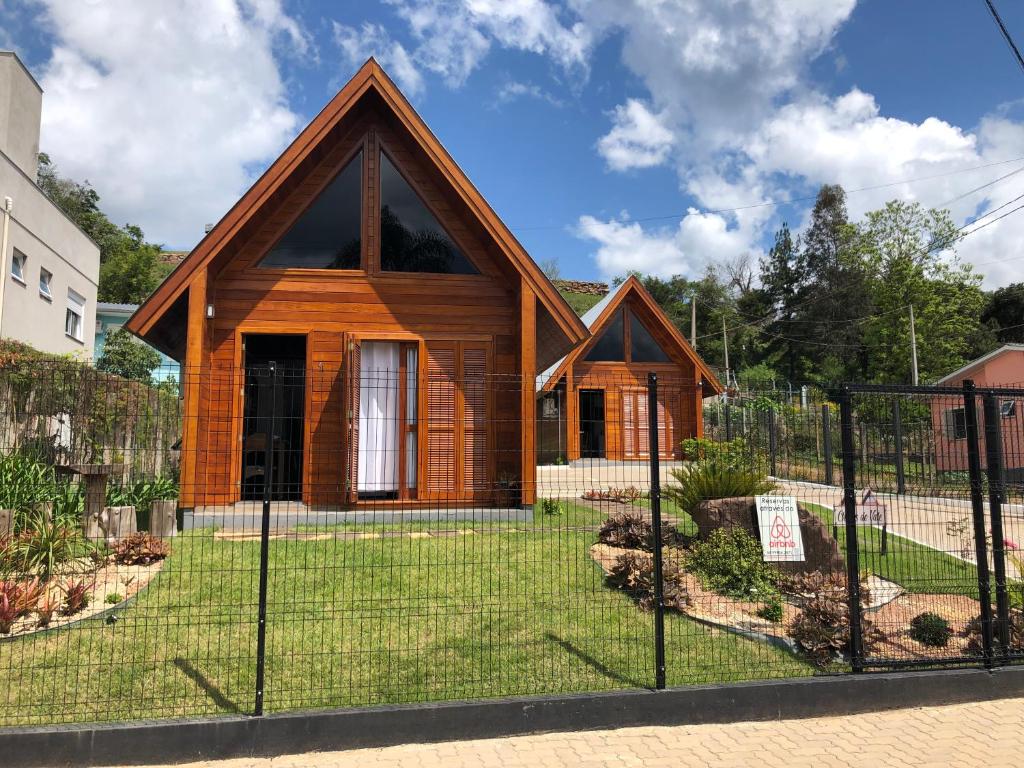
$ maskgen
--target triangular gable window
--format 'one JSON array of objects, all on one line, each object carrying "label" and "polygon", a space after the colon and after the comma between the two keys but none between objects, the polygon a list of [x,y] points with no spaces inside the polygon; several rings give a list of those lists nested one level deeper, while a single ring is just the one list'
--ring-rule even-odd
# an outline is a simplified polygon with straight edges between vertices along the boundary
[{"label": "triangular gable window", "polygon": [[381,201],[380,221],[381,239],[381,270],[386,271],[452,274],[480,274],[472,262],[464,255],[425,204],[385,154],[380,152],[380,179]]},{"label": "triangular gable window", "polygon": [[616,314],[605,330],[584,357],[585,361],[600,362],[621,362],[625,360],[624,353],[624,330],[623,313],[620,309]]},{"label": "triangular gable window", "polygon": [[631,344],[631,362],[657,363],[670,363],[671,359],[650,333],[646,327],[634,313],[630,312],[631,322],[630,328]]},{"label": "triangular gable window", "polygon": [[328,185],[263,259],[259,265],[264,268],[292,268],[349,270],[361,268],[362,200],[362,150],[357,154]]}]

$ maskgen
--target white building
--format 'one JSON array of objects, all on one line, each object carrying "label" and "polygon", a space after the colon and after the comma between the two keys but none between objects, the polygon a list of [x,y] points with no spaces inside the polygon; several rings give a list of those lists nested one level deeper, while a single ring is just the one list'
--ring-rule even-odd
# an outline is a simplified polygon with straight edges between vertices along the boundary
[{"label": "white building", "polygon": [[92,358],[100,258],[99,247],[38,188],[36,181],[42,99],[42,90],[15,53],[0,50],[0,338],[17,339],[45,352],[74,353],[84,358]]}]

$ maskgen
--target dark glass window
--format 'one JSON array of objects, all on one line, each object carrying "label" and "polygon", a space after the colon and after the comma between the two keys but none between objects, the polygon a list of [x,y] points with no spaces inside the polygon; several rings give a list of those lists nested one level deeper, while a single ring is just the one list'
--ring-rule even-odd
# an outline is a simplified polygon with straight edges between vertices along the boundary
[{"label": "dark glass window", "polygon": [[359,269],[361,260],[362,186],[362,152],[360,151],[330,183],[262,260],[259,266],[267,268],[353,269]]},{"label": "dark glass window", "polygon": [[620,309],[615,315],[611,322],[586,355],[584,359],[588,361],[624,361],[624,331],[623,314]]},{"label": "dark glass window", "polygon": [[636,315],[631,313],[631,362],[666,363],[672,361]]},{"label": "dark glass window", "polygon": [[431,212],[385,154],[380,153],[381,222],[381,270],[388,271],[455,274],[479,274],[478,270],[458,248]]}]

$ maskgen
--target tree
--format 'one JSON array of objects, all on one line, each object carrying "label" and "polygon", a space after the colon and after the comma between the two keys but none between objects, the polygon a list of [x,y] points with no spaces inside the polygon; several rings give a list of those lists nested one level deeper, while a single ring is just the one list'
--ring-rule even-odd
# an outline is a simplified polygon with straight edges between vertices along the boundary
[{"label": "tree", "polygon": [[118,328],[107,337],[100,357],[96,364],[97,369],[148,384],[152,383],[152,373],[160,364],[161,359],[159,353],[150,347],[138,341],[126,329]]},{"label": "tree", "polygon": [[989,326],[994,333],[995,341],[999,343],[1024,343],[1024,283],[1015,283],[997,289],[989,295],[987,304],[981,315],[982,322]]},{"label": "tree", "polygon": [[908,306],[914,305],[920,378],[924,381],[940,377],[956,369],[969,359],[972,341],[980,330],[980,315],[986,301],[980,286],[981,279],[969,265],[960,262],[953,247],[959,233],[948,211],[923,208],[919,203],[891,201],[882,209],[868,213],[860,228],[864,247],[864,263],[875,310],[874,315],[863,324],[864,343],[870,351],[868,374],[873,381],[884,383],[905,383],[911,380]]},{"label": "tree", "polygon": [[863,263],[863,248],[857,228],[849,220],[842,186],[825,184],[819,190],[808,226],[800,238],[801,277],[804,282],[799,311],[794,316],[795,327],[789,335],[801,339],[809,349],[802,372],[805,379],[822,383],[838,379],[862,378],[867,372],[867,356],[862,344],[860,319],[872,313],[872,293],[868,290]]},{"label": "tree", "polygon": [[101,264],[98,295],[101,301],[121,303],[140,303],[148,297],[166,275],[166,267],[159,262],[160,246],[146,242],[143,231],[137,226],[129,224],[119,228],[99,208],[100,196],[87,181],[81,183],[61,177],[48,155],[40,152],[37,182],[40,187],[99,247]]},{"label": "tree", "polygon": [[774,244],[760,264],[760,271],[762,287],[771,318],[767,325],[767,353],[789,380],[796,381],[801,370],[804,351],[800,330],[795,327],[799,305],[804,292],[804,265],[799,257],[798,250],[787,224],[783,223],[782,228],[776,232]]},{"label": "tree", "polygon": [[549,258],[541,262],[540,266],[545,275],[551,280],[556,280],[561,278],[561,272],[559,263],[557,258]]}]

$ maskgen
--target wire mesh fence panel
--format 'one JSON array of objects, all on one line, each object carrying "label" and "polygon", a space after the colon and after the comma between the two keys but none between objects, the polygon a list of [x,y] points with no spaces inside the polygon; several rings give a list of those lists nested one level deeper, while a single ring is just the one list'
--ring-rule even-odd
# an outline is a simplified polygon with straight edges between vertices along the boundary
[{"label": "wire mesh fence panel", "polygon": [[[601,371],[549,383],[494,375],[486,343],[381,341],[311,355],[299,337],[251,337],[238,360],[130,379],[75,362],[5,362],[0,374],[0,725],[126,720],[599,691],[843,672],[854,662],[848,579],[853,531],[866,598],[861,612],[866,666],[981,662],[974,619],[981,611],[976,503],[983,496],[985,563],[991,566],[991,664],[1020,656],[1021,418],[1011,397],[978,392],[975,424],[956,394],[861,393],[852,397],[848,427],[836,402],[808,393],[797,403],[762,397],[714,399],[691,379],[660,371]],[[972,484],[964,440],[975,429],[982,470],[993,460],[1006,471]],[[843,458],[856,472],[856,525],[845,524]],[[798,557],[776,549],[799,544]],[[927,630],[945,645],[920,639]]]}]

